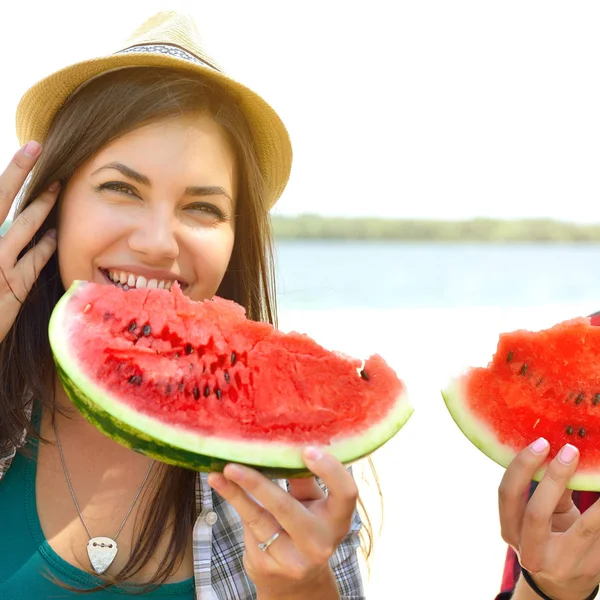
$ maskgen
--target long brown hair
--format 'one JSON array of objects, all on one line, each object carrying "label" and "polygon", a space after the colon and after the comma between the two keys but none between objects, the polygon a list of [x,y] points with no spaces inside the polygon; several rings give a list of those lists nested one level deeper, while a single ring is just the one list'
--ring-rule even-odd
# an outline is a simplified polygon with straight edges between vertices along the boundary
[{"label": "long brown hair", "polygon": [[[277,324],[272,234],[268,211],[269,206],[248,125],[234,98],[204,78],[168,69],[152,68],[131,68],[110,73],[93,81],[72,96],[57,115],[44,143],[44,150],[23,190],[17,209],[17,215],[53,181],[59,180],[64,188],[77,168],[107,144],[126,133],[154,120],[200,111],[210,114],[222,127],[231,141],[236,152],[239,195],[237,200],[235,240],[230,263],[217,294],[245,306],[249,319]],[[33,398],[52,414],[56,411],[53,394],[54,368],[47,332],[50,315],[56,303],[65,291],[59,276],[58,259],[55,253],[38,277],[33,289],[23,301],[18,317],[6,338],[0,345],[0,396],[3,406],[0,416],[0,444],[6,449],[19,445],[24,430],[33,438],[38,437],[30,425],[26,410],[28,399]],[[153,498],[143,516],[144,521],[129,560],[118,574],[106,579],[107,585],[122,584],[141,570],[152,557],[159,540],[166,534],[164,524],[172,520],[168,548],[148,586],[163,584],[179,565],[190,537],[196,516],[194,492],[196,473],[184,469],[161,465]],[[23,254],[36,243],[46,230],[57,225],[56,206]],[[373,542],[368,517],[363,533],[368,555]]]}]

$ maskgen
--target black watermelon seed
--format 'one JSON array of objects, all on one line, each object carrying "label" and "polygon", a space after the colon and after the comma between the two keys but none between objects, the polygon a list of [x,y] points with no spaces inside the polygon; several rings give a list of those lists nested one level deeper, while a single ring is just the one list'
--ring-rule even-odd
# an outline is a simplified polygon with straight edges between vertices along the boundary
[{"label": "black watermelon seed", "polygon": [[593,401],[594,406],[595,405],[598,405],[600,402],[600,394],[595,394]]},{"label": "black watermelon seed", "polygon": [[137,323],[134,321],[132,321],[129,326],[128,328],[128,332],[134,332],[137,327]]},{"label": "black watermelon seed", "polygon": [[232,352],[231,357],[231,366],[233,366],[235,364],[236,360],[236,353],[234,352]]},{"label": "black watermelon seed", "polygon": [[227,371],[225,371],[224,374],[224,378],[227,383],[231,382],[230,381],[230,377]]},{"label": "black watermelon seed", "polygon": [[216,394],[218,400],[221,400],[222,396],[221,390],[217,388],[215,391],[215,395]]},{"label": "black watermelon seed", "polygon": [[582,428],[580,428],[578,432],[579,437],[584,438],[586,434],[585,430]]},{"label": "black watermelon seed", "polygon": [[366,371],[362,370],[361,369],[360,374],[361,378],[368,381],[370,380],[370,377]]},{"label": "black watermelon seed", "polygon": [[584,393],[583,395],[582,393],[578,395],[575,401],[575,404],[579,404],[583,401],[584,397]]},{"label": "black watermelon seed", "polygon": [[574,433],[574,429],[570,426],[569,425],[566,429],[566,433],[569,435],[572,435]]},{"label": "black watermelon seed", "polygon": [[192,344],[187,344],[185,347],[185,354],[187,355],[191,354],[194,351],[192,346],[190,345]]},{"label": "black watermelon seed", "polygon": [[513,351],[511,351],[513,350],[509,351],[508,355],[506,360],[508,361],[506,362],[510,362],[512,360],[513,356]]},{"label": "black watermelon seed", "polygon": [[207,397],[210,395],[210,389],[208,385],[207,385],[204,390],[204,396]]},{"label": "black watermelon seed", "polygon": [[523,375],[527,372],[528,366],[525,362],[521,367],[519,375]]},{"label": "black watermelon seed", "polygon": [[193,396],[197,401],[200,395],[199,389],[196,385],[193,389]]},{"label": "black watermelon seed", "polygon": [[134,375],[129,378],[129,383],[131,384],[135,384],[137,380],[137,377],[138,376]]},{"label": "black watermelon seed", "polygon": [[151,332],[151,328],[149,325],[145,325],[142,331],[142,334],[147,337],[148,336],[149,336]]}]

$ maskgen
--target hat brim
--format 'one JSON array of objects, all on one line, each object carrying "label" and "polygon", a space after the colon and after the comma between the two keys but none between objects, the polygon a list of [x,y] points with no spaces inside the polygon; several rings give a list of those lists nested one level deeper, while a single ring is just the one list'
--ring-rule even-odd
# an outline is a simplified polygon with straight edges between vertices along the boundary
[{"label": "hat brim", "polygon": [[168,55],[132,52],[127,54],[112,55],[83,61],[62,69],[36,83],[21,97],[16,114],[16,133],[21,146],[30,140],[44,142],[56,114],[71,95],[81,86],[90,80],[108,72],[129,67],[168,67],[192,73],[199,73],[211,79],[234,95],[247,119],[253,135],[259,164],[269,196],[269,207],[273,206],[282,194],[290,175],[292,159],[292,148],[288,133],[283,123],[275,111],[264,99],[247,87],[216,70]]}]

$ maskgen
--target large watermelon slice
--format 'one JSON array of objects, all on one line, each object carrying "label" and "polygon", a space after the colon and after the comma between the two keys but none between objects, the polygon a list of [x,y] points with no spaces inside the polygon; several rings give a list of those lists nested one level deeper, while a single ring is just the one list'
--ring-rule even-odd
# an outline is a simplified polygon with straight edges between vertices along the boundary
[{"label": "large watermelon slice", "polygon": [[307,445],[319,445],[347,464],[373,452],[398,432],[413,412],[403,383],[378,354],[363,362],[323,348],[307,336],[295,333],[284,334],[268,324],[247,320],[243,307],[218,297],[202,302],[191,302],[175,283],[171,291],[158,289],[136,289],[125,291],[117,287],[76,281],[55,307],[49,326],[50,341],[62,385],[78,409],[103,432],[123,444],[165,462],[197,470],[220,470],[230,461],[251,465],[274,477],[307,475],[300,451]]},{"label": "large watermelon slice", "polygon": [[[600,327],[592,325],[589,318],[579,318],[560,323],[550,328],[536,332],[521,330],[500,335],[496,352],[487,367],[471,367],[454,380],[442,393],[447,407],[453,418],[468,439],[493,460],[506,468],[517,453],[539,437],[545,437],[550,444],[550,461],[566,442],[577,446],[580,452],[580,460],[576,473],[569,483],[571,489],[600,491]],[[534,478],[539,481],[544,471],[543,467]]]}]

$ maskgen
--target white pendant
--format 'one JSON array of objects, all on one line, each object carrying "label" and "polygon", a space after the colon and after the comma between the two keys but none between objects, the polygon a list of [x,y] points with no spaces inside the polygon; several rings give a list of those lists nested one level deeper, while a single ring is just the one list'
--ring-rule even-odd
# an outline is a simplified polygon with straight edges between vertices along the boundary
[{"label": "white pendant", "polygon": [[95,537],[90,539],[87,545],[87,550],[90,562],[92,567],[97,574],[102,574],[110,567],[116,556],[118,549],[116,541],[107,537]]}]

